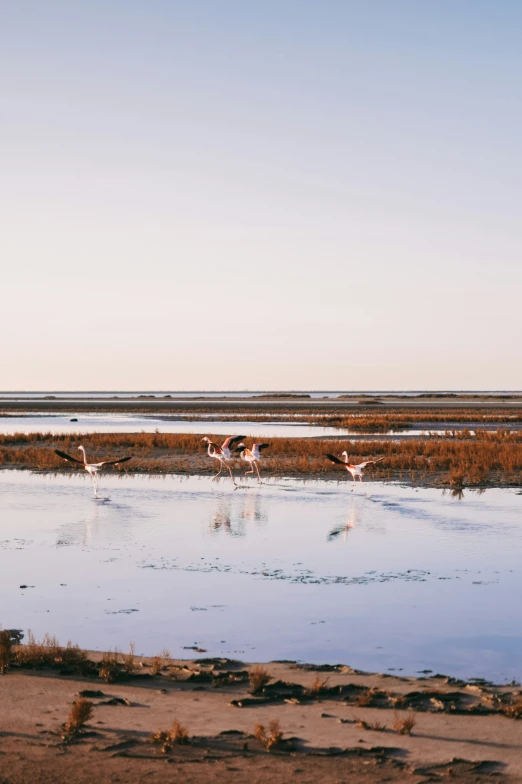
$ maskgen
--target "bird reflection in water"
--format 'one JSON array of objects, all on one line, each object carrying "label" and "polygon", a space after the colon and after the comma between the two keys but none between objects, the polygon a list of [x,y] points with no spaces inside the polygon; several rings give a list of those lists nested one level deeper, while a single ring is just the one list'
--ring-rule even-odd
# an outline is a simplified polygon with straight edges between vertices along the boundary
[{"label": "bird reflection in water", "polygon": [[101,518],[106,516],[101,514],[100,509],[100,505],[96,504],[92,513],[82,520],[65,524],[59,528],[59,536],[56,543],[57,547],[76,545],[84,547],[90,544],[97,536],[99,532],[99,525]]},{"label": "bird reflection in water", "polygon": [[366,499],[364,497],[360,498],[352,497],[351,503],[346,521],[344,524],[336,526],[327,534],[327,541],[332,541],[338,538],[347,539],[348,534],[357,524],[361,522],[364,504]]},{"label": "bird reflection in water", "polygon": [[95,543],[112,544],[115,538],[122,542],[133,539],[135,529],[147,516],[128,504],[115,504],[107,500],[99,499],[88,516],[61,525],[58,530],[57,547],[70,546],[72,545],[86,547]]},{"label": "bird reflection in water", "polygon": [[267,516],[263,509],[263,499],[261,493],[254,493],[243,497],[243,503],[239,513],[242,519],[249,522],[262,523],[266,523],[267,519]]},{"label": "bird reflection in water", "polygon": [[247,533],[245,524],[250,522],[259,523],[266,522],[267,517],[262,508],[262,498],[257,494],[243,496],[235,496],[225,495],[216,499],[212,509],[209,527],[212,534],[222,531],[231,536],[243,536]]},{"label": "bird reflection in water", "polygon": [[448,494],[453,498],[455,498],[458,500],[463,500],[464,496],[464,488],[460,487],[455,487],[450,489],[444,488],[442,491],[442,495],[444,496]]},{"label": "bird reflection in water", "polygon": [[216,500],[212,508],[210,523],[210,531],[215,534],[222,531],[232,536],[244,536],[244,526],[241,520],[238,525],[233,525],[232,521],[231,502],[229,496],[224,496]]}]

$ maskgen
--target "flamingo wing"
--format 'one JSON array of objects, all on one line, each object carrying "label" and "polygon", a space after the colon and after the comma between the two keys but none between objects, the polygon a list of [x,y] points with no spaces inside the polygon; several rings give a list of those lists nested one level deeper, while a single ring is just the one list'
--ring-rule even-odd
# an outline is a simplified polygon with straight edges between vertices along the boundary
[{"label": "flamingo wing", "polygon": [[334,455],[328,453],[325,455],[332,463],[336,464],[340,464],[344,466],[348,465],[342,460]]},{"label": "flamingo wing", "polygon": [[83,460],[79,460],[59,450],[54,450],[57,455],[63,459],[64,459],[71,462],[77,463],[83,466],[85,465],[85,464]]},{"label": "flamingo wing", "polygon": [[234,444],[239,442],[241,441],[246,437],[243,435],[239,436],[235,437],[231,436],[226,439],[223,443],[222,445],[222,449],[230,449]]},{"label": "flamingo wing", "polygon": [[362,463],[357,465],[356,467],[361,469],[367,466],[368,465],[373,464],[385,459],[385,457],[381,457],[381,458],[374,460],[366,461]]},{"label": "flamingo wing", "polygon": [[133,456],[126,456],[126,457],[119,459],[111,461],[104,461],[100,463],[96,464],[99,466],[112,465],[114,465],[128,461],[133,458],[131,457]]},{"label": "flamingo wing", "polygon": [[268,447],[271,445],[267,444],[263,443],[264,444],[254,444],[254,448],[258,447],[257,448],[260,453],[263,449],[269,448]]}]

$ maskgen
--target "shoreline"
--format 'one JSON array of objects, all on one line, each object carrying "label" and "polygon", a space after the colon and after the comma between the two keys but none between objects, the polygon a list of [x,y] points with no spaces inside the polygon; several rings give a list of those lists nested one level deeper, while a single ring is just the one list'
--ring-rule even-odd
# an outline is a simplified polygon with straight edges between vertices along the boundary
[{"label": "shoreline", "polygon": [[[68,782],[109,781],[107,769],[129,781],[173,781],[175,771],[181,776],[190,774],[192,781],[262,782],[291,780],[298,769],[311,780],[331,782],[354,779],[358,782],[402,781],[405,775],[417,784],[452,777],[465,782],[497,781],[514,783],[522,778],[522,742],[517,721],[521,694],[519,685],[497,686],[479,679],[467,681],[437,674],[404,677],[393,674],[364,672],[342,665],[311,665],[282,661],[255,665],[225,658],[171,659],[165,652],[157,657],[138,657],[131,652],[116,655],[59,648],[49,637],[47,645],[47,662],[39,644],[14,646],[12,658],[22,651],[27,655],[25,664],[14,661],[0,680],[0,768],[10,784],[23,783],[25,772],[32,771],[31,782]],[[93,715],[82,730],[65,741],[62,726],[72,705],[81,695],[92,704]],[[175,719],[187,730],[188,742],[182,745],[151,741],[149,736],[168,731]],[[255,725],[267,726],[276,720],[284,737],[269,751],[255,735]],[[400,732],[406,720],[412,734]]]},{"label": "shoreline", "polygon": [[[367,474],[362,486],[375,481],[383,485],[389,484],[411,488],[439,490],[443,492],[449,492],[456,496],[467,492],[483,492],[489,489],[522,490],[522,482],[508,483],[501,480],[474,485],[470,484],[453,485],[446,481],[442,475],[429,481],[425,480],[414,480],[406,476],[401,477],[398,472],[397,476],[387,477],[372,477]],[[295,472],[275,473],[263,477],[262,485],[270,487],[270,479],[299,481],[305,484],[309,482],[320,482],[341,484],[347,482],[353,485],[352,478],[346,477],[337,470],[316,475]],[[112,472],[112,476],[120,478],[148,477],[152,478],[173,477],[187,478],[189,476],[213,479],[214,473],[211,468],[202,468],[189,472],[182,470],[161,471],[157,470],[137,470],[127,469],[123,471]],[[67,476],[76,475],[85,476],[82,469],[36,468],[31,466],[11,464],[13,465],[0,465],[0,471],[26,471],[38,475],[60,475]],[[258,482],[243,482],[238,485],[238,489],[254,489],[258,487]],[[223,475],[222,482],[227,484],[230,480],[228,475]],[[236,479],[242,480],[243,474],[238,472]],[[104,472],[100,477],[111,476],[110,472]]]}]

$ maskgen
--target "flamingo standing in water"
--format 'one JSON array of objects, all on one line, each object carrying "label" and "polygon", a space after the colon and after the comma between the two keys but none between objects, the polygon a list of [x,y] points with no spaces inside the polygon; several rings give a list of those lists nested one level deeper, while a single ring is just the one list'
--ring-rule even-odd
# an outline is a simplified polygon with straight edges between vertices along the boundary
[{"label": "flamingo standing in water", "polygon": [[[359,477],[361,483],[363,480],[363,471],[366,466],[379,462],[385,459],[385,456],[378,459],[366,461],[360,464],[350,464],[348,461],[348,454],[345,450],[340,457],[345,459],[341,459],[331,454],[326,454],[326,457],[333,463],[343,465],[351,475],[355,486],[356,482],[356,477]],[[352,493],[354,488],[352,486]]]},{"label": "flamingo standing in water", "polygon": [[253,474],[255,469],[257,473],[259,482],[261,483],[261,479],[258,466],[258,462],[261,457],[262,450],[268,448],[269,444],[262,444],[254,443],[251,449],[246,448],[245,444],[241,443],[237,446],[236,452],[240,452],[241,459],[251,464],[251,470],[245,472],[245,475]]},{"label": "flamingo standing in water", "polygon": [[238,437],[229,436],[223,443],[221,448],[207,437],[205,437],[201,440],[208,445],[207,452],[210,457],[217,459],[220,463],[220,467],[218,473],[213,478],[212,482],[220,475],[224,466],[226,467],[230,474],[233,483],[236,484],[235,480],[230,467],[226,463],[232,458],[231,447],[237,442],[242,440],[246,436],[236,436]]},{"label": "flamingo standing in water", "polygon": [[94,492],[94,496],[97,497],[98,489],[98,473],[105,465],[115,465],[130,460],[132,456],[127,456],[116,460],[108,461],[104,461],[97,463],[88,463],[83,445],[81,445],[77,448],[83,453],[83,460],[79,460],[59,450],[55,450],[56,454],[63,459],[82,465],[89,474],[93,482]]}]

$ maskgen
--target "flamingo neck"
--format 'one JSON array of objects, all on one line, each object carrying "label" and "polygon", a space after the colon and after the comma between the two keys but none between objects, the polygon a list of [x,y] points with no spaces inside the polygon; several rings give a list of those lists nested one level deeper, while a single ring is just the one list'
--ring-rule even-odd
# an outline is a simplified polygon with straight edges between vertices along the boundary
[{"label": "flamingo neck", "polygon": [[87,464],[87,462],[85,450],[83,446],[80,446],[79,448],[83,455],[84,463]]}]

